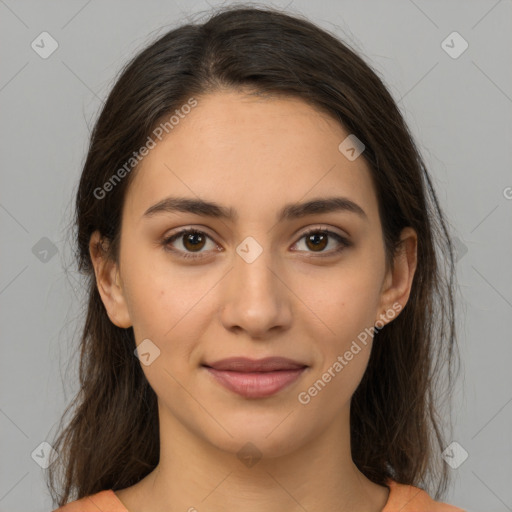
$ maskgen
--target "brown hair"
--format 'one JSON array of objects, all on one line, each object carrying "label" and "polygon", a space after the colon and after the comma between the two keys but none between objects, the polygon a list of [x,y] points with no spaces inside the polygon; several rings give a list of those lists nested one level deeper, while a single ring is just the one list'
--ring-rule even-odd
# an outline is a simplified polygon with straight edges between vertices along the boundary
[{"label": "brown hair", "polygon": [[[132,328],[122,329],[110,322],[98,291],[89,252],[90,235],[97,229],[108,243],[107,256],[118,262],[121,214],[124,199],[137,167],[116,184],[104,197],[98,198],[98,191],[143,144],[157,125],[189,99],[221,89],[244,90],[259,94],[295,96],[332,115],[349,133],[354,134],[367,146],[362,156],[368,161],[378,198],[387,259],[390,264],[402,229],[410,225],[418,235],[418,263],[408,302],[396,319],[377,331],[368,366],[351,402],[351,439],[354,464],[372,481],[383,486],[389,477],[401,483],[423,487],[439,500],[448,486],[448,471],[440,456],[445,444],[441,407],[453,384],[453,364],[457,358],[454,315],[454,255],[445,221],[424,163],[396,104],[378,76],[348,45],[305,19],[274,9],[239,6],[220,9],[204,23],[183,25],[164,34],[133,58],[120,74],[94,127],[75,199],[76,254],[79,270],[87,279],[88,306],[80,342],[79,391],[62,416],[58,436],[53,445],[61,456],[48,468],[48,486],[57,505],[107,489],[120,489],[133,485],[153,470],[159,461],[159,433],[157,399],[133,353],[136,346]],[[63,430],[61,425],[70,409],[73,415]]]}]

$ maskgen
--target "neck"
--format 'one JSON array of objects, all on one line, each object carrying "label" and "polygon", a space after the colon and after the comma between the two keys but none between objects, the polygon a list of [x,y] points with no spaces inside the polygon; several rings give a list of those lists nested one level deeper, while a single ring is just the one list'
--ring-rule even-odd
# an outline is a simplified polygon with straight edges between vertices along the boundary
[{"label": "neck", "polygon": [[161,439],[160,462],[153,472],[131,489],[138,489],[130,494],[116,493],[131,512],[162,512],[172,510],[180,510],[192,512],[205,512],[223,510],[236,510],[240,512],[294,512],[335,510],[339,512],[381,512],[388,499],[388,489],[371,482],[357,468],[351,459],[348,415],[332,422],[328,431],[320,433],[312,439],[304,440],[299,449],[292,448],[287,452],[282,439],[274,447],[269,441],[272,435],[249,444],[239,441],[233,442],[233,450],[220,449],[186,428],[172,416],[160,411],[160,425]]}]

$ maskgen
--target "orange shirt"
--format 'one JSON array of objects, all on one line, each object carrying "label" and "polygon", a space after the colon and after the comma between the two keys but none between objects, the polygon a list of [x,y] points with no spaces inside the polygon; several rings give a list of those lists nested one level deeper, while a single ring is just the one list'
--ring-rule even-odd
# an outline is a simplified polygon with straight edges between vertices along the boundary
[{"label": "orange shirt", "polygon": [[[447,504],[435,501],[424,491],[416,487],[408,485],[400,484],[392,480],[386,482],[390,490],[388,500],[382,512],[465,512],[463,509]],[[97,512],[100,510],[106,512],[129,512],[117,497],[113,490],[109,489],[97,493],[69,503],[53,511],[54,512]]]}]

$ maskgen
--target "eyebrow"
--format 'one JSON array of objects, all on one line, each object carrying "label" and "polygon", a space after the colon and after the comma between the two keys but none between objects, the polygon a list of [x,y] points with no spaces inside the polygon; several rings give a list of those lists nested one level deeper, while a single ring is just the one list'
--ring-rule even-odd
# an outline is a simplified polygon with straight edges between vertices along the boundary
[{"label": "eyebrow", "polygon": [[[185,212],[213,218],[225,219],[231,221],[235,221],[239,218],[236,210],[218,204],[214,202],[191,198],[181,197],[167,197],[147,209],[141,217],[148,218],[160,213]],[[278,222],[300,218],[311,215],[342,211],[354,213],[363,219],[368,220],[366,213],[358,204],[345,197],[329,197],[327,198],[321,198],[302,203],[291,203],[286,205],[278,212],[277,219]]]}]

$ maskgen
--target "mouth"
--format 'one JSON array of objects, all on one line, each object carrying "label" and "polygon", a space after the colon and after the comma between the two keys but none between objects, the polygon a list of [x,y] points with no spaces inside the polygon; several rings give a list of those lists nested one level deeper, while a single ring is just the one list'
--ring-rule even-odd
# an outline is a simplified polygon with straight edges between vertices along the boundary
[{"label": "mouth", "polygon": [[211,363],[202,365],[215,380],[229,390],[247,398],[263,398],[273,395],[287,387],[297,380],[307,369],[308,365],[284,357],[271,357],[258,360],[237,357],[225,359]]},{"label": "mouth", "polygon": [[204,363],[203,366],[223,371],[247,372],[268,372],[290,370],[295,370],[307,367],[306,364],[284,357],[269,357],[257,360],[243,357],[232,357],[209,363]]}]

